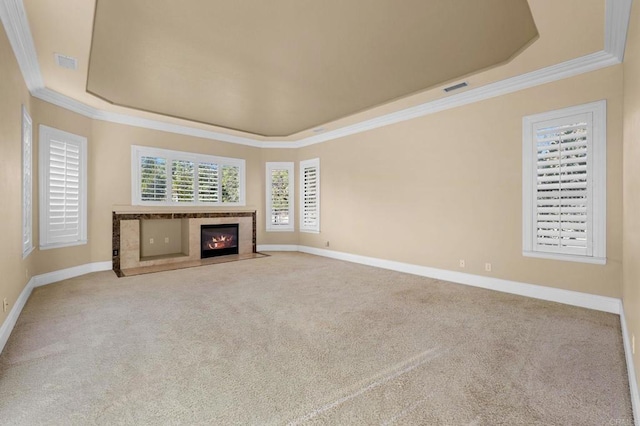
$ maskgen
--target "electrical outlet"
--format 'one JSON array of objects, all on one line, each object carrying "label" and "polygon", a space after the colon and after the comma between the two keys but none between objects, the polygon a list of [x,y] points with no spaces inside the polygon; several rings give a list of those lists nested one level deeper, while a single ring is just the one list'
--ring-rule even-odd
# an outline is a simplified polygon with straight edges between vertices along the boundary
[{"label": "electrical outlet", "polygon": [[328,241],[326,241],[325,246],[325,247],[329,247],[330,246],[330,242]]},{"label": "electrical outlet", "polygon": [[165,244],[168,244],[169,242],[169,237],[165,237]]},{"label": "electrical outlet", "polygon": [[632,354],[636,355],[635,354],[635,335],[632,334]]},{"label": "electrical outlet", "polygon": [[7,312],[9,304],[7,299],[6,296],[3,300],[3,312]]},{"label": "electrical outlet", "polygon": [[149,240],[149,244],[154,244],[154,238],[150,238]]},{"label": "electrical outlet", "polygon": [[485,271],[490,272],[492,271],[492,267],[491,263],[485,263]]},{"label": "electrical outlet", "polygon": [[464,259],[460,259],[459,262],[459,267],[461,268],[465,268],[466,264]]},{"label": "electrical outlet", "polygon": [[29,279],[29,270],[30,269],[26,268],[25,273],[25,278],[28,279]]}]

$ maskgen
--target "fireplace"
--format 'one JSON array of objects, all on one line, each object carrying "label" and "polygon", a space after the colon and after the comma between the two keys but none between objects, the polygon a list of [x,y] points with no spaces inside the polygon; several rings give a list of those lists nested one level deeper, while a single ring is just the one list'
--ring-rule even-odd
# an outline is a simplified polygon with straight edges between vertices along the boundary
[{"label": "fireplace", "polygon": [[214,225],[201,225],[201,258],[206,258],[234,254],[238,254],[238,224],[216,224]]}]

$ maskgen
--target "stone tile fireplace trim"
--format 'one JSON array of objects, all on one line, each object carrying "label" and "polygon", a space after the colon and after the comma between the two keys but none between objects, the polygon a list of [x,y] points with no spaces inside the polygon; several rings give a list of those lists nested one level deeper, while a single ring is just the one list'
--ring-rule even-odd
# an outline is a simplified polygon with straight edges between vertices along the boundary
[{"label": "stone tile fireplace trim", "polygon": [[113,211],[112,214],[112,263],[113,271],[120,277],[124,276],[121,270],[121,220],[128,220],[171,219],[198,219],[221,218],[241,218],[252,217],[252,252],[256,254],[256,211],[218,212],[203,212],[181,213],[120,213]]}]

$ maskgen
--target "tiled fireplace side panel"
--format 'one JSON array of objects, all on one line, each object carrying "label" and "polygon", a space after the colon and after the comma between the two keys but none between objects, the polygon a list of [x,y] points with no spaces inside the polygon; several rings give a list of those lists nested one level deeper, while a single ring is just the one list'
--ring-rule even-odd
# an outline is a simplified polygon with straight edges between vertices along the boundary
[{"label": "tiled fireplace side panel", "polygon": [[140,265],[140,220],[120,220],[120,268],[123,269],[137,267]]}]

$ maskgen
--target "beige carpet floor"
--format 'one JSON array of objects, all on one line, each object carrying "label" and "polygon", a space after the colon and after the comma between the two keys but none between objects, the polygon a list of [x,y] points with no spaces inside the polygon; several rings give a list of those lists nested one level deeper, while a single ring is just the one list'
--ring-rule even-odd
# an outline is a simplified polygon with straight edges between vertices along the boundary
[{"label": "beige carpet floor", "polygon": [[112,272],[96,273],[35,289],[29,300],[0,359],[0,423],[8,425],[59,424],[262,424],[581,425],[633,424],[619,319],[614,315],[296,253],[273,253],[272,257],[117,279]]}]

